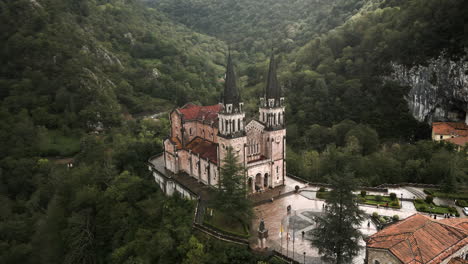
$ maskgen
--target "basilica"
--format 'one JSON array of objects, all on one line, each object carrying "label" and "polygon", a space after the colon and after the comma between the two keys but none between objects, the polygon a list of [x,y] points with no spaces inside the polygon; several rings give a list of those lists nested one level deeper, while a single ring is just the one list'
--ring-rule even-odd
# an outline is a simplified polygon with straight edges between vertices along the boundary
[{"label": "basilica", "polygon": [[182,174],[191,177],[204,184],[216,187],[220,184],[220,171],[229,146],[233,149],[238,161],[245,169],[246,182],[250,192],[257,192],[284,184],[286,172],[286,140],[285,117],[285,103],[277,80],[275,58],[271,56],[265,89],[263,95],[259,100],[258,119],[246,120],[244,106],[236,82],[236,77],[231,57],[229,54],[228,59],[223,93],[219,104],[207,106],[201,106],[190,103],[174,110],[170,114],[171,131],[169,136],[164,142],[164,159],[165,169],[179,175]]}]

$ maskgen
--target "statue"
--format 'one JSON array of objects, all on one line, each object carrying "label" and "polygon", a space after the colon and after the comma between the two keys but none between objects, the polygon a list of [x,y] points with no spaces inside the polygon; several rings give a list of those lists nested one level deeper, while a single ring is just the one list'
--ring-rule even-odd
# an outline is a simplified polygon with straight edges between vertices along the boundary
[{"label": "statue", "polygon": [[262,218],[259,225],[259,231],[264,231],[265,230],[265,226],[264,221]]},{"label": "statue", "polygon": [[263,218],[262,218],[259,224],[258,232],[259,246],[262,249],[266,248],[266,240],[268,237],[268,229],[266,229],[265,224]]}]

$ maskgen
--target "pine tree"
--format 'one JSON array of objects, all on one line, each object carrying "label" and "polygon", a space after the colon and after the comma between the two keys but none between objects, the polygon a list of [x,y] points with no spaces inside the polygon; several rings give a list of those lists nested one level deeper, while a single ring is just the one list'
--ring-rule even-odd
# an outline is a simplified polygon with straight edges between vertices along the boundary
[{"label": "pine tree", "polygon": [[220,184],[219,188],[216,194],[216,199],[214,200],[214,204],[217,209],[230,216],[242,219],[249,219],[252,215],[252,207],[250,202],[247,198],[247,190],[243,168],[239,163],[231,147],[229,147],[225,158],[223,161],[223,166],[221,167]]},{"label": "pine tree", "polygon": [[364,212],[358,208],[356,198],[351,192],[357,188],[353,173],[345,173],[341,178],[336,175],[331,176],[332,185],[329,197],[327,201],[328,208],[323,216],[316,218],[317,227],[313,231],[312,245],[318,248],[323,260],[329,263],[335,263],[340,264],[347,263],[351,263],[353,258],[357,255],[361,247],[358,243],[362,236],[359,230],[360,225],[364,218]]}]

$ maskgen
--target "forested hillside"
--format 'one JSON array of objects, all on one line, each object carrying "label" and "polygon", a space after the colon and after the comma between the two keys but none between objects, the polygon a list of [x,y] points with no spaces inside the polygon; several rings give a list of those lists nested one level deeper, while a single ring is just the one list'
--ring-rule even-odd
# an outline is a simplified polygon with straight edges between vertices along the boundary
[{"label": "forested hillside", "polygon": [[376,3],[379,1],[349,0],[333,0],[329,1],[303,0],[284,1],[276,0],[252,1],[247,0],[233,1],[226,0],[208,1],[184,0],[145,0],[162,11],[168,13],[171,18],[182,23],[195,30],[214,36],[225,41],[234,49],[238,51],[243,61],[254,63],[258,60],[268,58],[272,48],[279,51],[287,53],[294,49],[303,45],[313,37],[332,29],[342,24],[351,16],[360,10],[364,5]]},{"label": "forested hillside", "polygon": [[[0,0],[0,146],[0,263],[253,263],[265,259],[242,248],[230,246],[193,233],[191,226],[193,206],[191,202],[165,197],[156,186],[145,164],[148,157],[162,151],[162,139],[168,135],[168,120],[164,116],[156,120],[133,119],[136,114],[162,112],[191,101],[203,104],[217,103],[221,89],[228,44],[231,49],[238,73],[242,97],[250,114],[254,114],[264,87],[269,54],[277,54],[280,77],[287,103],[288,171],[311,181],[327,181],[330,175],[352,170],[365,186],[408,181],[441,184],[449,191],[466,186],[468,171],[466,151],[457,152],[453,145],[429,142],[429,125],[417,121],[410,113],[405,99],[410,89],[391,79],[395,64],[405,67],[423,65],[440,56],[456,61],[467,55],[466,13],[468,2],[463,0],[293,0],[289,1],[269,0],[132,0]],[[65,164],[71,160],[75,166],[68,168]]]},{"label": "forested hillside", "polygon": [[[222,76],[226,48],[221,41],[192,31],[184,26],[173,22],[158,11],[141,5],[138,1],[48,0],[31,0],[5,1],[0,2],[0,140],[2,150],[0,156],[0,263],[175,263],[216,262],[220,260],[226,263],[257,261],[245,248],[229,247],[218,242],[205,239],[200,243],[191,231],[193,203],[165,197],[153,182],[145,164],[148,157],[161,151],[162,140],[167,134],[168,120],[131,120],[129,114],[151,111],[166,111],[172,107],[190,101],[213,103],[217,101],[220,85],[217,80]],[[66,162],[73,162],[73,168],[67,168]]]}]

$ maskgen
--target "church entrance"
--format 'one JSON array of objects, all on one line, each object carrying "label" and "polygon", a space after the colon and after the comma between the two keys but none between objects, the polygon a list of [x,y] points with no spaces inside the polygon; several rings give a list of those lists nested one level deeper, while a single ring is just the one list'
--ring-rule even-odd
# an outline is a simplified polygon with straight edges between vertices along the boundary
[{"label": "church entrance", "polygon": [[270,185],[268,183],[269,177],[268,173],[265,173],[264,180],[264,187],[266,188]]},{"label": "church entrance", "polygon": [[255,177],[255,191],[257,192],[262,189],[262,176],[259,172]]}]

